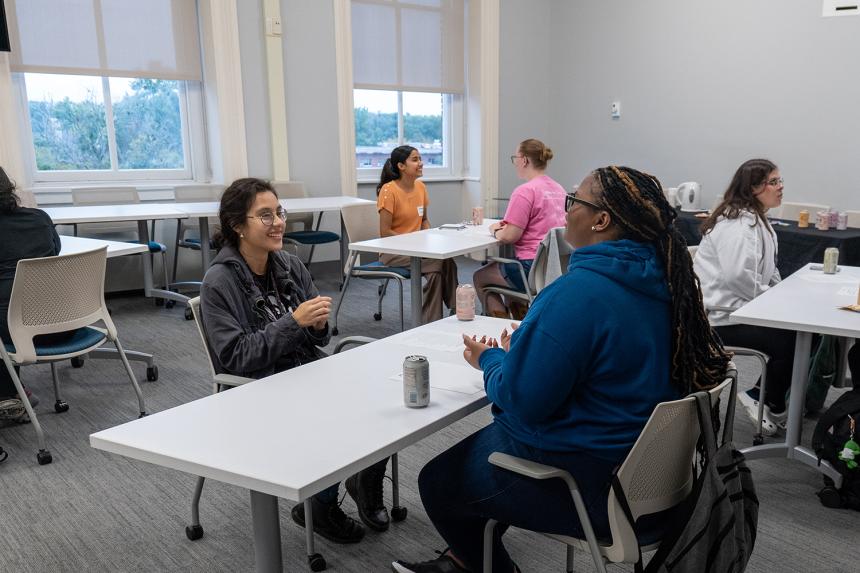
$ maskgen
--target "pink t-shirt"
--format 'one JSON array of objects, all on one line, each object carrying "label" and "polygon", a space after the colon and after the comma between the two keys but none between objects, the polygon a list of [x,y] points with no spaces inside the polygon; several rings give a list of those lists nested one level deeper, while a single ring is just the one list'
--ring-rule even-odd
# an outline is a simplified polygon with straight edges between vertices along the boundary
[{"label": "pink t-shirt", "polygon": [[523,234],[515,246],[516,258],[523,260],[534,259],[539,244],[551,228],[565,226],[565,213],[564,209],[566,192],[562,186],[546,175],[541,175],[517,187],[512,194],[504,219],[507,222],[523,229]]}]

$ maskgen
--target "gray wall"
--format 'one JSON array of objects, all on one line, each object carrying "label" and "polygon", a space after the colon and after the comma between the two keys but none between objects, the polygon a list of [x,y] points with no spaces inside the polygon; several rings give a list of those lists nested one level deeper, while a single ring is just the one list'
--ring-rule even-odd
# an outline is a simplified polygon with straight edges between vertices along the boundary
[{"label": "gray wall", "polygon": [[[551,7],[552,81],[549,106],[550,138],[558,159],[555,166],[565,184],[578,180],[592,167],[618,162],[650,171],[670,186],[689,179],[702,182],[707,204],[721,194],[739,163],[760,155],[777,162],[786,181],[785,200],[828,203],[838,208],[860,208],[860,172],[854,169],[860,149],[860,75],[857,68],[860,51],[860,17],[820,18],[821,2],[802,0],[726,0],[715,2],[673,0],[577,2],[554,0]],[[609,108],[612,100],[622,101],[622,119],[610,120]],[[505,113],[502,124],[513,121]]]}]

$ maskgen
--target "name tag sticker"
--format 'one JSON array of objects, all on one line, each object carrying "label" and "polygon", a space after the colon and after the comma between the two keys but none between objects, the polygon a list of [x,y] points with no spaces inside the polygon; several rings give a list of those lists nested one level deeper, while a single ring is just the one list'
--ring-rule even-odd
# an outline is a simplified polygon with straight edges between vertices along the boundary
[{"label": "name tag sticker", "polygon": [[423,217],[424,215],[424,207],[423,205],[417,207],[417,211],[420,217]]}]

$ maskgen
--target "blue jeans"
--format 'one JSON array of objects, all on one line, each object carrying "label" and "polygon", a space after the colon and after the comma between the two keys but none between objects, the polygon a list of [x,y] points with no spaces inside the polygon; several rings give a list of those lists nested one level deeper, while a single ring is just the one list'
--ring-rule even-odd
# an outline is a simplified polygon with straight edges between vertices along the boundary
[{"label": "blue jeans", "polygon": [[[500,272],[507,282],[510,287],[521,292],[526,292],[526,285],[523,283],[522,276],[519,270],[519,266],[514,263],[500,263]],[[528,276],[534,260],[527,260],[517,259],[522,265],[527,278]]]},{"label": "blue jeans", "polygon": [[509,525],[535,531],[584,537],[569,491],[562,480],[556,479],[542,481],[530,479],[492,465],[486,460],[492,452],[498,451],[568,470],[579,485],[597,537],[609,537],[607,506],[610,478],[616,463],[602,460],[581,452],[548,452],[521,443],[511,438],[500,424],[492,423],[431,460],[419,474],[419,488],[422,501],[429,517],[454,554],[473,572],[481,572],[483,567],[482,544],[484,526],[489,518],[498,520],[493,548],[493,570],[505,573],[513,572],[513,564],[500,539]]}]

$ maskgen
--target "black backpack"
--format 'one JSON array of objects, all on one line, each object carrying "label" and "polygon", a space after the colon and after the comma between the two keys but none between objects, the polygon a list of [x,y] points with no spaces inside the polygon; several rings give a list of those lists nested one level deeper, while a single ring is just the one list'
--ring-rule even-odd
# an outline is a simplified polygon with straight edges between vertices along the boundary
[{"label": "black backpack", "polygon": [[[812,446],[819,460],[827,460],[843,477],[842,487],[837,489],[829,477],[824,476],[825,486],[818,494],[822,504],[832,508],[850,508],[860,511],[860,452],[852,464],[851,455],[840,455],[852,439],[860,445],[860,388],[855,388],[841,395],[821,416],[814,430],[812,441]],[[853,420],[857,421],[856,433],[852,436],[852,427]]]}]

